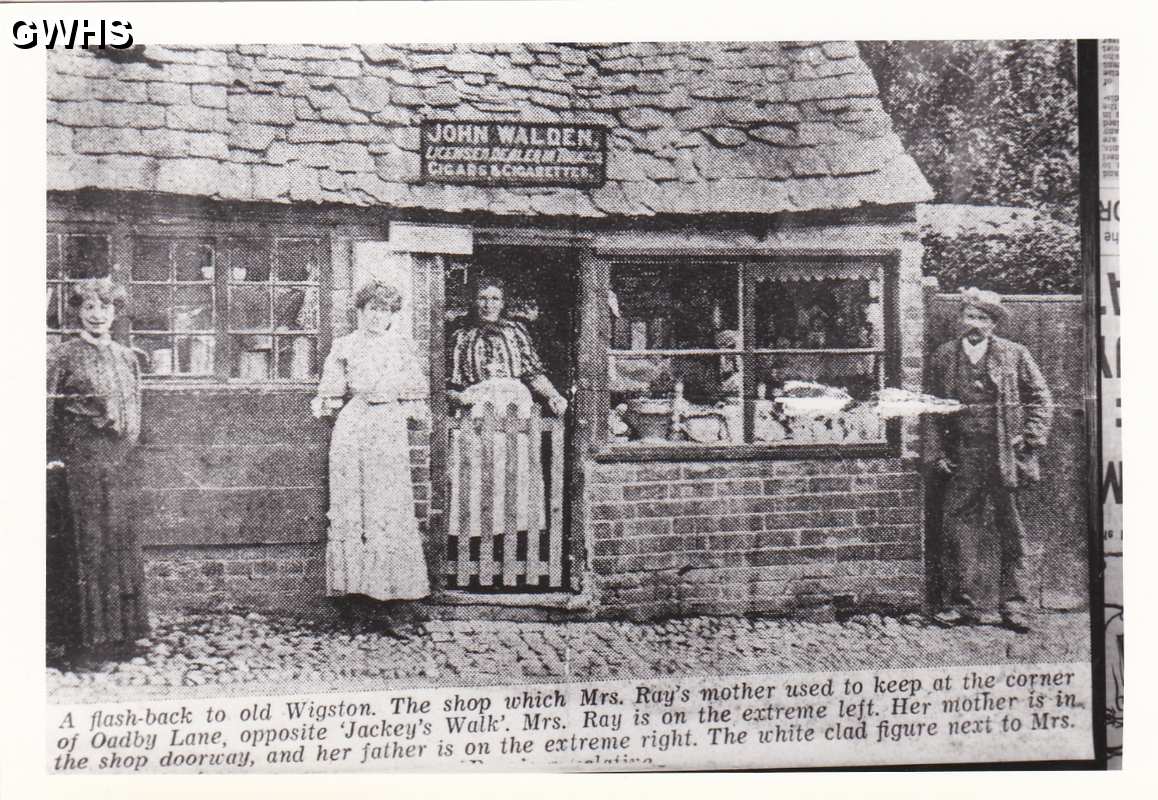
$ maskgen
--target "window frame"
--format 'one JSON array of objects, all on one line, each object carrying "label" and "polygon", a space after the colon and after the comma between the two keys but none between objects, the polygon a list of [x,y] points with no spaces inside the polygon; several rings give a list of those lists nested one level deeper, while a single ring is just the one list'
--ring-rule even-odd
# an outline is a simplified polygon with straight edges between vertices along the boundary
[{"label": "window frame", "polygon": [[[755,347],[754,276],[760,270],[774,269],[777,264],[814,264],[818,267],[845,265],[880,267],[882,276],[883,356],[885,385],[899,385],[902,356],[901,318],[899,282],[900,253],[894,250],[863,252],[809,250],[771,253],[618,253],[599,256],[596,279],[609,291],[613,267],[647,264],[716,267],[736,266],[738,270],[743,349],[731,351],[712,351],[709,355],[736,355],[748,360],[770,349]],[[580,387],[592,387],[595,401],[588,404],[593,415],[590,455],[598,462],[652,462],[782,460],[845,458],[900,457],[901,445],[900,419],[886,419],[884,442],[793,444],[745,442],[741,443],[658,445],[609,442],[607,419],[610,405],[609,362],[617,352],[630,354],[637,351],[616,351],[612,346],[610,314],[605,301],[598,311],[600,357],[586,362],[587,375],[581,377]],[[745,437],[752,431],[756,385],[755,370],[745,368],[742,389]],[[837,352],[849,348],[823,348],[819,350]],[[689,356],[699,351],[690,349]]]},{"label": "window frame", "polygon": [[[111,221],[94,221],[62,217],[49,220],[45,235],[105,235],[110,241],[110,269],[120,266],[116,276],[131,299],[135,282],[133,278],[134,240],[139,239],[236,239],[269,240],[271,265],[274,255],[273,243],[280,239],[318,241],[317,327],[299,333],[285,332],[281,336],[304,335],[315,338],[314,363],[317,375],[303,379],[272,377],[262,379],[236,377],[231,375],[233,347],[229,316],[230,280],[225,269],[216,269],[212,282],[169,282],[165,285],[210,286],[214,305],[213,332],[206,331],[217,343],[212,373],[142,374],[142,387],[174,389],[199,387],[275,390],[299,390],[317,385],[325,356],[332,344],[334,327],[331,313],[333,280],[333,227],[322,223],[271,220],[177,219],[160,215],[155,218],[141,217]],[[114,324],[113,337],[126,345],[130,340],[129,318],[122,311]],[[66,327],[61,329],[46,329],[47,336],[66,337],[76,332]],[[304,282],[266,281],[261,286],[285,287]],[[53,280],[46,275],[46,285],[68,285],[67,279]],[[275,320],[271,319],[271,335],[277,336]],[[153,281],[144,281],[143,285],[161,285]],[[158,335],[181,335],[170,331]],[[270,364],[271,373],[276,371],[276,364]]]}]

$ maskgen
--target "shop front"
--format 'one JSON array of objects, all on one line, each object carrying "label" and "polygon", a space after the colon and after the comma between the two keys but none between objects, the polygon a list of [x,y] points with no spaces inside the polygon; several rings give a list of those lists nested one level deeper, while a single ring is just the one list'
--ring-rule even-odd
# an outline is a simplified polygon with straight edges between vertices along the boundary
[{"label": "shop front", "polygon": [[[925,323],[913,204],[928,199],[928,187],[897,141],[854,46],[841,43],[775,44],[145,48],[149,63],[117,64],[85,54],[50,57],[49,131],[58,167],[49,176],[48,286],[50,339],[76,328],[62,299],[70,280],[113,272],[130,290],[119,335],[138,350],[148,371],[139,499],[151,592],[160,605],[246,605],[309,612],[323,607],[321,557],[325,534],[327,424],[310,418],[307,406],[331,340],[349,330],[352,291],[371,275],[396,285],[406,300],[401,318],[419,346],[431,388],[431,424],[411,426],[407,446],[438,613],[661,616],[674,614],[778,612],[840,603],[914,606],[923,595],[922,512],[915,425],[881,419],[872,397],[885,386],[920,390]],[[553,409],[541,387],[465,364],[484,286],[532,350],[542,378],[568,402]]]}]

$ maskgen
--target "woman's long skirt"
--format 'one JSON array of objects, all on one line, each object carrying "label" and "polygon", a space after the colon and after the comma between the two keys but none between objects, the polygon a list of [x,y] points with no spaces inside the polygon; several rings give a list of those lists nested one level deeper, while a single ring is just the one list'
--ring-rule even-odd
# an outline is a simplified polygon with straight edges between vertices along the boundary
[{"label": "woman's long skirt", "polygon": [[330,524],[326,553],[326,585],[329,596],[357,594],[380,600],[417,599],[430,595],[428,571],[415,512],[406,419],[397,402],[371,404],[356,396],[341,410],[332,436],[330,452]]},{"label": "woman's long skirt", "polygon": [[50,478],[50,507],[47,573],[49,644],[68,650],[96,652],[124,648],[148,633],[142,556],[133,522],[133,489],[125,484],[130,447],[118,437],[80,424],[69,426],[67,450],[63,454],[66,467],[65,479]]}]

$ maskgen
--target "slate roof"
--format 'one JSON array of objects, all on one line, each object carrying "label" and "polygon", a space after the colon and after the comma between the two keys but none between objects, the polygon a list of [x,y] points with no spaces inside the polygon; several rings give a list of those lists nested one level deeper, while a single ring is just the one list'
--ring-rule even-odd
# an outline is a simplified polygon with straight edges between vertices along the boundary
[{"label": "slate roof", "polygon": [[[913,160],[906,155],[878,98],[876,83],[851,42],[787,43],[464,44],[146,46],[147,63],[121,63],[86,52],[49,51],[48,112],[49,190],[96,188],[166,192],[244,201],[315,202],[504,214],[601,216],[804,211],[925,202],[933,194]],[[421,185],[419,181],[419,123],[420,118],[599,123],[611,128],[606,185],[594,190]]]}]

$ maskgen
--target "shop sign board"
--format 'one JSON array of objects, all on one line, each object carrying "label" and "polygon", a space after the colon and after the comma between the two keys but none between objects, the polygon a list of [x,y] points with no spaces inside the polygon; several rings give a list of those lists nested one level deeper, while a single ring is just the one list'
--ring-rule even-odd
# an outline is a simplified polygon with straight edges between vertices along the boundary
[{"label": "shop sign board", "polygon": [[472,122],[425,120],[421,123],[421,176],[424,181],[451,184],[467,184],[498,187],[517,187],[524,186],[590,188],[603,185],[606,180],[607,130],[604,126],[583,124],[522,123],[515,121],[476,121]]}]

